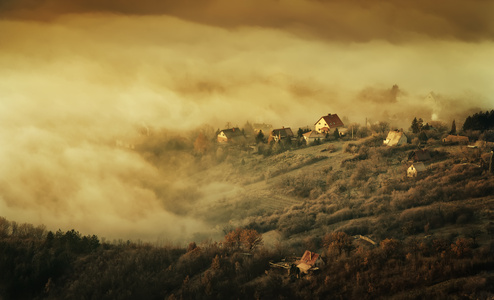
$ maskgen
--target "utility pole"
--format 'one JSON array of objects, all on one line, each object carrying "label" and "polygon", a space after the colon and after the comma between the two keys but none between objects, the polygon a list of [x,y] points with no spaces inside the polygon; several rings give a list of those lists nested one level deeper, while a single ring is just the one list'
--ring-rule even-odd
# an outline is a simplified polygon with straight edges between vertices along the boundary
[{"label": "utility pole", "polygon": [[489,171],[490,173],[494,173],[494,161],[493,163],[494,157],[494,148],[492,149],[491,150],[491,154],[489,167]]}]

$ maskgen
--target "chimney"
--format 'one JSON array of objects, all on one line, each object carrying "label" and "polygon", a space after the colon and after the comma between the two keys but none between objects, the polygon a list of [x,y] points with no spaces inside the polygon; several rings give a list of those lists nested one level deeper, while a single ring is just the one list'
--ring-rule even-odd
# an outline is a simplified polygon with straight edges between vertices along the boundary
[{"label": "chimney", "polygon": [[328,116],[331,116],[331,113],[328,113]]}]

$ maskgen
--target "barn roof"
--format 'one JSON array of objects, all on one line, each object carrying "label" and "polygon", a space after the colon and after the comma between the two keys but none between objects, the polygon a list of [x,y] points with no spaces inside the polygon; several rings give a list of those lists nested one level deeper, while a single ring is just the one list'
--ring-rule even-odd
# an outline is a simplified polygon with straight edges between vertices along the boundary
[{"label": "barn roof", "polygon": [[299,264],[303,263],[308,265],[310,266],[314,266],[316,262],[319,257],[319,254],[306,250],[304,254],[300,260],[298,262]]}]

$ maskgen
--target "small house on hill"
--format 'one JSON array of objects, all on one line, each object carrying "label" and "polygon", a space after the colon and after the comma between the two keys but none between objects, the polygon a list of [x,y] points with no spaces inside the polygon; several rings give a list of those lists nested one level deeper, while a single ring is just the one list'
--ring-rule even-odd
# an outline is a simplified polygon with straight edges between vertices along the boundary
[{"label": "small house on hill", "polygon": [[426,171],[426,167],[425,166],[422,162],[418,162],[411,165],[407,170],[407,177],[409,177],[411,178],[419,176],[422,172]]},{"label": "small house on hill", "polygon": [[315,124],[315,130],[319,133],[327,133],[333,131],[337,128],[340,127],[344,127],[343,123],[340,119],[337,114],[329,114],[325,116],[322,116]]},{"label": "small house on hill", "polygon": [[421,150],[417,150],[410,152],[408,158],[409,160],[417,162],[422,161],[426,161],[431,159],[431,156],[429,151],[425,149]]},{"label": "small house on hill", "polygon": [[389,146],[399,146],[405,144],[407,144],[407,137],[404,133],[404,132],[396,130],[393,130],[388,133],[386,140],[383,141],[383,144]]},{"label": "small house on hill", "polygon": [[309,131],[311,132],[304,133],[303,136],[304,139],[307,145],[308,145],[314,142],[319,139],[321,141],[325,139],[326,135],[318,132],[316,131]]},{"label": "small house on hill", "polygon": [[296,264],[298,268],[299,268],[301,272],[308,273],[310,269],[311,270],[317,269],[323,262],[319,254],[306,250],[304,254],[301,259],[296,261]]},{"label": "small house on hill", "polygon": [[268,139],[268,142],[274,141],[277,142],[281,140],[283,140],[290,139],[294,137],[294,135],[291,129],[282,127],[283,128],[272,130]]},{"label": "small house on hill", "polygon": [[221,130],[217,137],[217,141],[221,143],[227,143],[241,140],[245,138],[242,132],[239,128],[229,128],[231,129],[227,129]]},{"label": "small house on hill", "polygon": [[454,142],[463,143],[467,143],[469,142],[469,138],[465,136],[453,135],[448,135],[447,137],[443,139],[443,142]]}]

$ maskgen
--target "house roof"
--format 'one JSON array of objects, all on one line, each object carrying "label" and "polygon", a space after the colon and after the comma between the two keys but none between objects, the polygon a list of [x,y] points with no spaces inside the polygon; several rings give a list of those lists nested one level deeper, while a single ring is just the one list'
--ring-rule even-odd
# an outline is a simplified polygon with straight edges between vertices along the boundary
[{"label": "house roof", "polygon": [[278,129],[275,129],[271,131],[271,136],[280,136],[281,138],[292,137],[294,136],[292,130],[289,128],[282,128]]},{"label": "house roof", "polygon": [[389,132],[385,141],[385,145],[386,144],[389,146],[399,145],[400,143],[400,139],[403,137],[407,138],[406,137],[406,136],[403,132],[394,130]]},{"label": "house roof", "polygon": [[319,257],[319,254],[306,250],[303,256],[302,257],[298,262],[300,264],[306,264],[310,266],[314,266],[316,262]]},{"label": "house roof", "polygon": [[302,135],[306,138],[325,138],[325,135],[317,132],[318,131],[310,131]]},{"label": "house roof", "polygon": [[325,119],[324,120],[330,128],[343,127],[344,125],[342,121],[340,119],[337,114],[329,114],[325,116],[323,116],[314,124],[316,125],[321,119]]},{"label": "house roof", "polygon": [[231,128],[229,129],[225,129],[220,132],[223,132],[227,137],[228,139],[238,137],[243,135],[240,129],[238,128]]},{"label": "house roof", "polygon": [[424,164],[425,163],[419,162],[417,163],[415,163],[410,166],[410,168],[415,168],[417,172],[421,172],[426,170],[426,168]]}]

